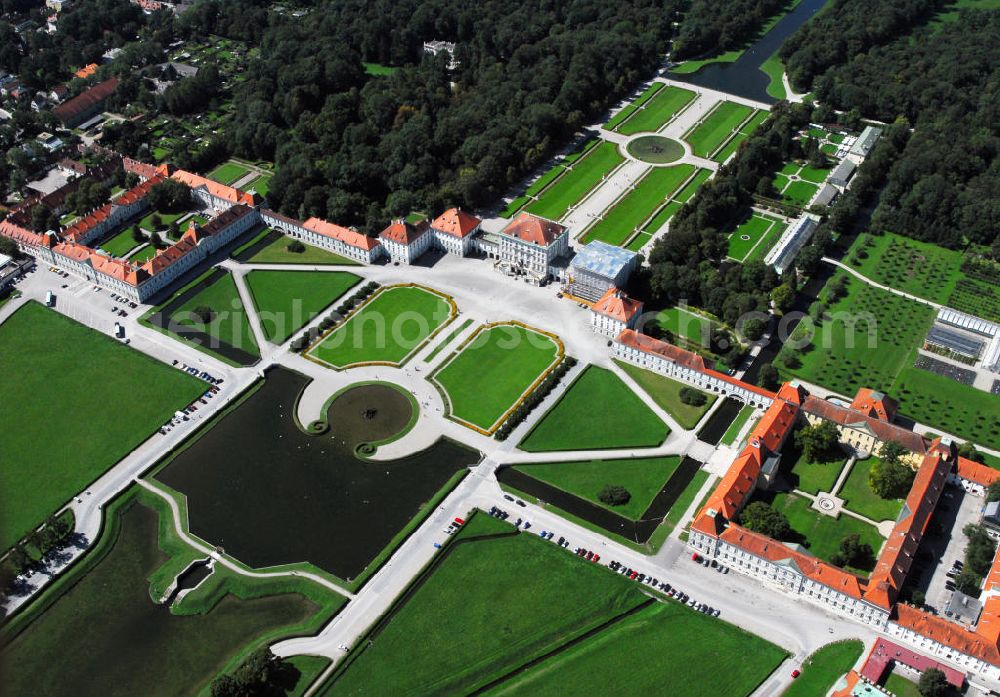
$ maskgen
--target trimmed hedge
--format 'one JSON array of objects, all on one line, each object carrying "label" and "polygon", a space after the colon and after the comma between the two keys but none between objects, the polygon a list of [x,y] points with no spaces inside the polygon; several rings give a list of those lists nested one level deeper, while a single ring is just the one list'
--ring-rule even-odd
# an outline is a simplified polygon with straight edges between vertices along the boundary
[{"label": "trimmed hedge", "polygon": [[527,396],[517,408],[513,410],[507,419],[494,434],[495,439],[502,441],[507,439],[516,427],[548,396],[570,369],[577,364],[577,359],[567,355],[564,360],[544,379],[532,393]]}]

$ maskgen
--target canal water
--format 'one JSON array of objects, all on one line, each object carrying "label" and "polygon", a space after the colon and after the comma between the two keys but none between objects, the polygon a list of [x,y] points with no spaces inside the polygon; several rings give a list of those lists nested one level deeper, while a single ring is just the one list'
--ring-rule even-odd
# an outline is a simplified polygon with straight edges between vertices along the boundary
[{"label": "canal water", "polygon": [[737,60],[731,63],[714,63],[706,65],[697,72],[689,75],[668,75],[672,79],[770,104],[777,101],[766,92],[770,79],[759,67],[776,52],[787,38],[821,9],[827,0],[802,0],[799,5],[779,20],[771,30],[748,48]]},{"label": "canal water", "polygon": [[155,477],[187,497],[191,532],[252,567],[260,567],[308,561],[344,579],[355,579],[456,472],[478,462],[481,454],[444,438],[413,456],[387,462],[365,460],[354,455],[357,444],[385,439],[408,425],[413,410],[409,399],[391,387],[376,384],[356,387],[338,397],[329,407],[330,431],[321,435],[307,435],[297,425],[294,414],[297,399],[309,379],[288,369],[276,368],[268,372],[264,385],[183,451]]}]

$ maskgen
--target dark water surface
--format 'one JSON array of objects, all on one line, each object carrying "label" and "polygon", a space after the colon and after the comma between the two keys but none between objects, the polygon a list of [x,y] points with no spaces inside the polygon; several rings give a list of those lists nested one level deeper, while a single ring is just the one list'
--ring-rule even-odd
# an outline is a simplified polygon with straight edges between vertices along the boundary
[{"label": "dark water surface", "polygon": [[418,454],[390,462],[366,461],[353,454],[356,444],[390,437],[408,424],[413,410],[408,398],[384,384],[353,387],[335,400],[329,407],[330,431],[315,437],[300,431],[293,417],[297,397],[309,382],[303,375],[277,367],[268,373],[264,385],[164,468],[156,478],[187,496],[191,531],[254,568],[308,561],[344,579],[355,579],[375,557],[455,472],[478,462],[480,453],[444,439]]}]

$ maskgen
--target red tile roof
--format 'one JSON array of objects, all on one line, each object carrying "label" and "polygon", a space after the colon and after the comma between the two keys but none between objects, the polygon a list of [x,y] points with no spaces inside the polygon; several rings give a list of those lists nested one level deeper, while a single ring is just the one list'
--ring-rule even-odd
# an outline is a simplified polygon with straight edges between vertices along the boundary
[{"label": "red tile roof", "polygon": [[188,254],[194,251],[197,247],[197,243],[188,238],[186,233],[182,238],[172,245],[160,250],[141,267],[142,271],[150,276],[154,276],[180,260]]},{"label": "red tile roof", "polygon": [[99,66],[95,63],[91,63],[76,71],[74,75],[79,78],[85,79],[95,74]]},{"label": "red tile roof", "polygon": [[812,414],[840,425],[869,431],[881,442],[896,441],[903,445],[906,449],[918,454],[925,454],[927,450],[927,444],[924,438],[919,434],[847,407],[843,407],[826,400],[809,395],[803,403],[803,410],[807,413]]},{"label": "red tile roof", "polygon": [[895,663],[900,663],[921,672],[934,667],[944,673],[947,681],[957,689],[961,689],[965,681],[964,673],[908,648],[879,637],[873,647],[862,669],[862,675],[873,684],[879,684],[887,671]]},{"label": "red tile roof", "polygon": [[255,195],[230,186],[224,185],[202,176],[183,170],[177,170],[169,176],[174,180],[179,181],[194,189],[203,187],[213,196],[227,201],[234,204],[241,203],[252,206],[256,204],[256,199]]},{"label": "red tile roof", "polygon": [[88,234],[92,229],[106,220],[110,214],[112,209],[112,204],[108,203],[78,219],[71,225],[62,231],[62,237],[68,240],[76,242],[80,240]]},{"label": "red tile roof", "polygon": [[481,223],[480,219],[458,208],[450,208],[437,217],[431,224],[432,229],[460,238],[463,238],[471,234]]},{"label": "red tile roof", "polygon": [[961,478],[977,483],[984,487],[988,487],[1000,478],[1000,471],[994,469],[988,466],[963,457],[958,457],[956,463],[956,474]]},{"label": "red tile roof", "polygon": [[0,221],[0,234],[22,244],[36,246],[51,247],[54,243],[54,239],[50,236],[43,233],[37,233],[24,227],[18,225],[8,220]]},{"label": "red tile roof", "polygon": [[131,189],[120,194],[115,200],[116,205],[130,206],[146,197],[154,186],[164,181],[164,177],[158,174],[154,174],[153,176],[140,183]]},{"label": "red tile roof", "polygon": [[102,82],[54,108],[52,112],[58,119],[64,123],[72,122],[83,113],[103,103],[115,90],[119,81],[117,77],[113,77],[108,80]]},{"label": "red tile roof", "polygon": [[526,213],[521,213],[502,230],[502,234],[541,246],[548,246],[566,231],[566,227],[553,221]]},{"label": "red tile roof", "polygon": [[891,608],[901,589],[912,564],[919,545],[943,490],[953,463],[939,452],[926,455],[919,468],[899,518],[885,544],[870,577],[865,599],[887,610]]},{"label": "red tile roof", "polygon": [[643,302],[631,298],[615,287],[611,287],[591,308],[593,312],[606,316],[628,325],[636,315],[642,312]]},{"label": "red tile roof", "polygon": [[851,405],[851,408],[868,416],[885,421],[892,421],[895,417],[898,406],[896,401],[882,393],[868,388],[860,388]]},{"label": "red tile roof", "polygon": [[415,225],[409,223],[403,220],[395,220],[379,234],[380,238],[392,241],[407,246],[414,243],[424,234],[429,230],[428,222],[422,221]]},{"label": "red tile roof", "polygon": [[340,226],[312,216],[300,225],[305,228],[324,236],[339,240],[350,246],[369,251],[380,245],[378,241],[356,230]]},{"label": "red tile roof", "polygon": [[970,656],[978,658],[994,665],[1000,665],[1000,654],[996,642],[983,635],[969,630],[955,623],[912,607],[900,602],[896,607],[896,621],[899,625]]}]

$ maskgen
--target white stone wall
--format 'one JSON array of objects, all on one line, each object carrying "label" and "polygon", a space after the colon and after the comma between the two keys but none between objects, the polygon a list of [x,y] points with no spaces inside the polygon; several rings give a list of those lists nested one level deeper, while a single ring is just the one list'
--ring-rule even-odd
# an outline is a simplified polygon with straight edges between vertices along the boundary
[{"label": "white stone wall", "polygon": [[909,644],[922,652],[938,658],[950,661],[970,672],[989,680],[1000,680],[1000,667],[995,666],[979,658],[967,655],[952,647],[948,646],[900,625],[895,622],[889,622],[885,628],[886,633],[893,638]]}]

